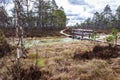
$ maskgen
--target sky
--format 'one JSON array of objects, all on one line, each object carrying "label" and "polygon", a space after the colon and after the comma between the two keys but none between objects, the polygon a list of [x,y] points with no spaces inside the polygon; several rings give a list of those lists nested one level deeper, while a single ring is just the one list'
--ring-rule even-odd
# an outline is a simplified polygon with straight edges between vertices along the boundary
[{"label": "sky", "polygon": [[77,23],[81,23],[82,22],[89,17],[92,17],[93,15],[96,11],[101,12],[102,12],[104,8],[107,4],[110,5],[111,8],[113,13],[115,13],[115,12],[117,8],[120,4],[120,0],[56,0],[56,2],[58,6],[62,6],[63,7],[68,19],[69,19],[68,22],[67,26],[74,25]]},{"label": "sky", "polygon": [[[58,6],[61,7],[61,6],[63,7],[65,12],[67,16],[68,21],[67,26],[74,25],[77,23],[81,23],[82,22],[89,17],[92,17],[93,15],[96,11],[101,12],[102,12],[104,8],[107,4],[110,5],[111,8],[113,13],[115,13],[115,12],[117,8],[120,4],[120,0],[55,0]],[[9,3],[6,8],[7,12],[8,12],[10,13],[8,14],[12,14],[8,11],[12,10],[10,9],[14,7],[13,3]],[[10,1],[12,0],[8,0]]]}]

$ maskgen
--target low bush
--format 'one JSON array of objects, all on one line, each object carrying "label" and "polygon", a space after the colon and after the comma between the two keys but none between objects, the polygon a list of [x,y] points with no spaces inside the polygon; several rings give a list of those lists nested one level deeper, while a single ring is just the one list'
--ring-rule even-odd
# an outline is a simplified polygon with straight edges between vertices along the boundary
[{"label": "low bush", "polygon": [[[7,72],[5,72],[2,78],[2,80],[40,80],[41,76],[42,72],[41,74],[40,68],[39,68],[36,66],[34,66],[32,65],[26,68],[24,68],[20,65],[15,63],[16,64],[14,64],[10,67],[9,67]],[[5,75],[5,73],[6,73],[6,74]]]},{"label": "low bush", "polygon": [[92,58],[105,59],[115,58],[119,56],[120,56],[119,51],[120,51],[120,47],[116,46],[112,47],[114,46],[100,46],[98,45],[94,47],[92,51],[86,52],[78,52],[77,50],[77,54],[75,51],[73,58],[76,59],[94,59]]},{"label": "low bush", "polygon": [[4,35],[0,29],[0,58],[7,54],[11,52],[11,48],[9,47],[11,47],[7,42]]}]

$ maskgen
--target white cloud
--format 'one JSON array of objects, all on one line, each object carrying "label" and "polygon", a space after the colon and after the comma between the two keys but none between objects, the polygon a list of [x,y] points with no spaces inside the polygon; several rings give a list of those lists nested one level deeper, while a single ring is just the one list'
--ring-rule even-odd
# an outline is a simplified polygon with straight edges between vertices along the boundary
[{"label": "white cloud", "polygon": [[[5,5],[5,8],[9,16],[12,16],[12,14],[11,10],[14,9],[14,5],[13,0],[9,0],[9,3]],[[33,2],[28,1],[29,6],[29,10],[31,10],[33,7]],[[25,11],[27,8],[25,5],[24,7]]]},{"label": "white cloud", "polygon": [[68,0],[70,4],[77,5],[87,5],[87,3],[83,0]]},{"label": "white cloud", "polygon": [[9,16],[12,16],[12,12],[10,10],[14,8],[14,4],[12,3],[10,3],[6,5],[5,8]]},{"label": "white cloud", "polygon": [[[67,16],[68,19],[69,17],[68,25],[73,25],[77,23],[79,23],[83,21],[83,19],[85,19],[89,17],[92,17],[93,15],[93,13],[97,12],[95,11],[102,12],[104,8],[107,4],[109,4],[114,14],[115,12],[115,11],[120,4],[120,0],[77,0],[77,2],[80,1],[78,5],[76,2],[76,0],[56,0],[56,2],[58,6],[62,6],[63,7],[65,12]],[[81,4],[83,3],[87,3],[85,5]],[[79,17],[80,20],[78,20]],[[69,2],[70,1],[72,2]]]}]

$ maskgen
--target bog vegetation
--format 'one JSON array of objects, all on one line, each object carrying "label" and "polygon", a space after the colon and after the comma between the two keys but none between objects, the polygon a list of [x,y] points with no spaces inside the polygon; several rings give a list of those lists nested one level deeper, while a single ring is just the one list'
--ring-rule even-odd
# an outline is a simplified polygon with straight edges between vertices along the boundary
[{"label": "bog vegetation", "polygon": [[[96,32],[91,35],[92,40],[77,40],[71,39],[71,41],[60,41],[61,37],[66,38],[59,34],[60,30],[66,28],[67,19],[63,8],[62,7],[58,7],[55,1],[56,0],[33,0],[35,1],[27,0],[14,0],[14,4],[15,6],[11,11],[12,13],[10,17],[4,8],[8,5],[6,1],[2,0],[0,2],[1,3],[0,10],[0,29],[1,27],[0,36],[0,80],[120,80],[120,47],[118,44],[119,40],[120,41],[119,37],[120,13],[120,7],[117,8],[116,13],[117,14],[112,14],[112,11],[109,5],[106,5],[102,13],[96,12],[93,17],[94,18],[89,18],[79,25],[79,24],[73,27],[82,28],[88,28],[97,30],[95,31],[102,30],[102,32],[106,32],[111,34],[106,36],[105,41],[107,42],[98,42],[96,41],[99,34]],[[50,41],[46,40],[51,38],[47,36],[54,36]],[[22,56],[24,51],[26,55],[26,57]],[[30,4],[29,3],[33,4],[32,8],[30,8]],[[70,33],[69,29],[68,31],[68,35]],[[108,31],[107,30],[111,30],[111,33]],[[26,38],[23,40],[24,36]],[[30,47],[26,47],[26,45],[28,46]],[[46,44],[44,43],[49,42]],[[32,46],[29,45],[32,44]],[[26,40],[25,42],[23,41]]]}]

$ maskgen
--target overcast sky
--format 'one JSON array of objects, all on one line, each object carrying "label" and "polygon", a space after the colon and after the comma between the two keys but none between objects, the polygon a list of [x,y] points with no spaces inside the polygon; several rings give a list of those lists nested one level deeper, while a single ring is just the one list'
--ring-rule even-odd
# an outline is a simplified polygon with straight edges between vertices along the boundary
[{"label": "overcast sky", "polygon": [[[102,12],[104,8],[107,4],[110,5],[110,6],[114,14],[115,12],[115,11],[120,4],[120,0],[55,0],[57,4],[60,8],[61,5],[63,7],[68,19],[69,19],[67,26],[68,25],[73,25],[77,23],[80,23],[86,19],[86,18],[94,16],[93,15],[93,13],[97,12],[95,11]],[[7,8],[6,8],[8,12],[13,6],[12,2],[11,4],[8,4]]]},{"label": "overcast sky", "polygon": [[68,19],[69,17],[69,21],[67,25],[73,25],[77,23],[80,23],[86,19],[86,18],[90,17],[94,16],[93,15],[96,11],[101,12],[102,12],[104,8],[107,4],[110,5],[110,6],[114,14],[115,12],[115,11],[120,4],[120,0],[56,0],[56,2],[58,6],[62,6],[64,9],[67,16]]}]

